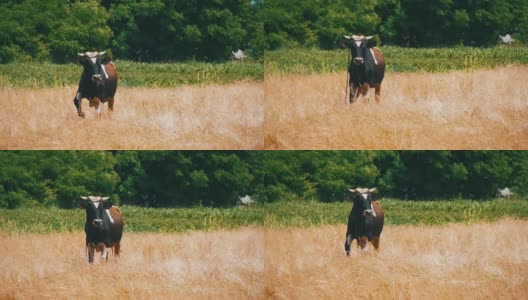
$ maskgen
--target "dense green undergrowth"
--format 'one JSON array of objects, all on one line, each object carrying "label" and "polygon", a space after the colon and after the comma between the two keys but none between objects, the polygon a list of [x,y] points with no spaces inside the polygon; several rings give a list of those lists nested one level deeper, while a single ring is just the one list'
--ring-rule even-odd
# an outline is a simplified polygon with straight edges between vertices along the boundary
[{"label": "dense green undergrowth", "polygon": [[[252,207],[239,207],[224,209],[199,207],[193,208],[176,208],[158,209],[129,206],[121,207],[127,232],[184,232],[190,230],[199,230],[208,231],[224,229],[233,229],[249,226],[265,226],[271,228],[298,227],[313,227],[346,223],[351,206],[349,202],[326,203],[311,201],[279,201],[279,202]],[[390,199],[382,199],[381,202],[385,212],[385,224],[396,225],[435,225],[453,222],[458,223],[469,223],[481,221],[491,221],[506,217],[528,219],[528,201],[519,199],[507,200],[473,201],[469,200],[433,201],[405,201]],[[21,208],[13,210],[0,210],[0,232],[17,232],[42,233],[80,231],[84,229],[85,213],[80,209],[69,210],[54,208]]]},{"label": "dense green undergrowth", "polygon": [[[147,87],[151,88],[162,87],[175,87],[183,85],[194,85],[225,84],[240,81],[263,81],[263,66],[261,62],[250,60],[242,62],[209,63],[195,62],[167,63],[143,63],[127,61],[115,61],[119,77],[119,86],[126,87]],[[75,64],[59,64],[32,62],[0,64],[0,87],[9,88],[13,87],[34,88],[73,86],[78,85],[82,70],[82,66]]]},{"label": "dense green undergrowth", "polygon": [[[493,68],[501,65],[514,64],[528,64],[528,47],[507,47],[479,48],[466,47],[444,48],[407,48],[388,46],[380,47],[386,62],[387,72],[443,72],[455,70],[467,70]],[[345,49],[328,51],[313,49],[284,49],[275,51],[269,51],[265,53],[264,66],[266,76],[271,75],[281,75],[296,74],[305,75],[318,73],[343,72],[347,69],[349,58],[349,51]]]}]

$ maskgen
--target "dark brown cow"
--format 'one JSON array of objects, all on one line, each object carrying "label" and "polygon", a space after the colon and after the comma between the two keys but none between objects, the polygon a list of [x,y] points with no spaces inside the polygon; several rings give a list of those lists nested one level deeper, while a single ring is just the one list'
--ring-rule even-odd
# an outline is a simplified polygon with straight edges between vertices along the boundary
[{"label": "dark brown cow", "polygon": [[74,103],[77,109],[79,116],[84,117],[85,115],[81,108],[81,100],[84,98],[88,99],[91,107],[95,107],[97,113],[101,114],[103,103],[108,102],[108,109],[112,112],[114,103],[114,96],[117,88],[118,76],[114,65],[109,58],[103,58],[106,52],[107,51],[101,52],[92,52],[78,53],[79,61],[83,67],[83,72],[79,84],[78,90],[74,99]]},{"label": "dark brown cow", "polygon": [[108,199],[110,197],[89,196],[85,197],[81,195],[81,207],[85,208],[86,214],[85,232],[86,234],[86,244],[88,255],[88,259],[89,263],[93,263],[95,250],[102,253],[102,258],[108,260],[108,248],[112,248],[115,256],[120,254],[120,243],[122,236],[124,224],[120,209],[112,204]]},{"label": "dark brown cow", "polygon": [[349,36],[345,35],[345,39],[341,41],[342,46],[350,49],[352,58],[348,69],[349,75],[349,79],[348,84],[350,88],[349,99],[350,103],[354,102],[357,97],[361,94],[368,99],[370,88],[375,88],[375,99],[378,103],[380,100],[381,84],[384,78],[385,66],[384,58],[380,51],[381,50],[374,46],[374,40],[371,40],[373,36],[366,37],[363,35],[353,35]]},{"label": "dark brown cow", "polygon": [[353,240],[357,240],[357,245],[364,251],[368,251],[368,242],[369,240],[377,251],[379,247],[380,236],[383,229],[384,219],[384,214],[380,204],[373,196],[373,192],[377,189],[358,188],[348,190],[352,193],[351,194],[348,199],[354,203],[348,219],[345,247],[346,255],[349,256],[351,244]]}]

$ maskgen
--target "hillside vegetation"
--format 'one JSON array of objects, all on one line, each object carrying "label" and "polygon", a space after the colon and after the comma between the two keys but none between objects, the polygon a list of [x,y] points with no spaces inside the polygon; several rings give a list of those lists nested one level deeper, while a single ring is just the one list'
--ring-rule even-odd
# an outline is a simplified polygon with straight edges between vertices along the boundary
[{"label": "hillside vegetation", "polygon": [[[408,48],[389,46],[381,47],[386,63],[386,73],[403,72],[445,72],[457,70],[466,70],[487,69],[510,64],[528,64],[528,47],[501,47],[481,48],[465,47],[443,48]],[[284,49],[265,52],[264,67],[266,77],[295,74],[304,75],[324,73],[343,72],[347,70],[350,57],[349,50],[325,50],[296,48],[297,49]]]},{"label": "hillside vegetation", "polygon": [[[197,230],[204,231],[231,230],[251,226],[271,228],[304,227],[316,227],[345,224],[352,205],[348,202],[324,203],[313,201],[280,201],[275,203],[246,207],[223,208],[223,209],[201,207],[187,208],[173,208],[157,209],[132,206],[121,206],[126,225],[126,232],[146,232],[169,233],[184,232]],[[505,218],[528,219],[528,201],[517,199],[480,201],[463,200],[407,201],[392,199],[382,199],[381,203],[385,213],[385,221],[387,225],[440,225],[450,223],[469,223],[494,221]],[[81,231],[84,227],[85,213],[83,209],[33,208],[22,208],[13,210],[0,209],[0,232],[13,233],[34,233],[45,234]]]},{"label": "hillside vegetation", "polygon": [[[114,62],[119,76],[118,93],[122,87],[146,87],[154,89],[158,88],[179,87],[185,85],[197,85],[204,86],[216,84],[227,84],[242,81],[263,81],[263,67],[262,63],[250,60],[243,62],[208,63],[194,61],[174,63],[143,63],[119,60]],[[55,64],[47,62],[16,62],[7,64],[0,64],[0,88],[49,88],[54,87],[77,86],[83,71],[81,65],[73,64]]]}]

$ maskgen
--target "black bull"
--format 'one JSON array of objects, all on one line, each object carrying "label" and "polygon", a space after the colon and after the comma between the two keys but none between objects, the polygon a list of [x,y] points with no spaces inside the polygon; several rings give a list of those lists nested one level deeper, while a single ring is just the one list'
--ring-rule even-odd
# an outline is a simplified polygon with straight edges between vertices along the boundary
[{"label": "black bull", "polygon": [[366,37],[362,35],[353,35],[351,36],[345,36],[345,39],[341,41],[341,45],[350,49],[351,56],[351,60],[348,68],[349,78],[347,83],[350,88],[349,99],[350,104],[361,94],[368,99],[370,88],[375,88],[375,101],[380,102],[381,84],[384,78],[385,66],[385,62],[380,50],[375,46],[375,42],[370,37]]},{"label": "black bull", "polygon": [[374,197],[372,192],[376,189],[349,189],[352,193],[349,198],[353,203],[352,209],[349,215],[346,235],[345,248],[347,256],[349,256],[351,244],[353,240],[357,240],[357,244],[362,250],[367,251],[368,243],[370,241],[376,250],[379,248],[380,235],[383,229],[384,219],[384,214],[379,202],[373,199]]},{"label": "black bull", "polygon": [[120,209],[112,204],[112,202],[107,201],[108,197],[101,197],[89,196],[87,197],[81,197],[81,207],[85,209],[86,213],[85,234],[86,232],[86,245],[88,253],[88,259],[89,263],[93,263],[95,250],[102,253],[102,257],[108,260],[108,248],[113,248],[115,256],[120,254],[120,243],[122,236],[124,224]]},{"label": "black bull", "polygon": [[85,114],[81,107],[81,100],[84,98],[88,99],[91,107],[95,107],[96,110],[100,115],[103,103],[108,102],[108,107],[111,112],[113,110],[114,102],[114,96],[117,88],[118,76],[114,65],[109,58],[103,58],[106,51],[102,52],[94,52],[78,53],[79,57],[79,63],[83,66],[83,70],[76,95],[74,101],[79,116],[84,118]]}]

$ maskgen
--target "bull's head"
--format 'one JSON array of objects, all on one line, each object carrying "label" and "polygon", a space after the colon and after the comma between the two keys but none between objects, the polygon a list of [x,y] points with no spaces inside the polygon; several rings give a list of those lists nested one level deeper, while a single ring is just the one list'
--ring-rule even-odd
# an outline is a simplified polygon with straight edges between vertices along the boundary
[{"label": "bull's head", "polygon": [[364,64],[368,41],[374,37],[370,36],[367,37],[363,35],[350,35],[352,36],[345,35],[346,43],[351,49],[353,60],[353,64],[360,65]]},{"label": "bull's head", "polygon": [[351,194],[348,199],[353,202],[355,206],[359,207],[362,211],[362,215],[366,217],[375,217],[376,214],[372,206],[372,199],[373,201],[372,193],[377,189],[375,188],[370,189],[366,188],[357,188],[348,190],[352,193]]},{"label": "bull's head", "polygon": [[95,52],[78,53],[79,59],[79,63],[83,65],[85,76],[91,80],[91,82],[97,85],[101,83],[103,78],[101,77],[106,75],[104,68],[101,63],[101,59],[106,53],[106,51],[100,52],[95,51]]},{"label": "bull's head", "polygon": [[110,197],[90,196],[86,196],[88,197],[81,196],[81,202],[80,206],[85,209],[87,218],[87,222],[93,229],[97,230],[101,230],[103,226],[103,220],[105,209],[109,209],[113,205],[111,201],[107,201]]}]

